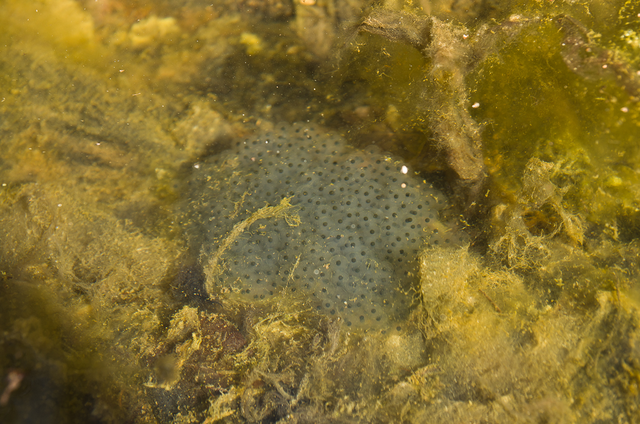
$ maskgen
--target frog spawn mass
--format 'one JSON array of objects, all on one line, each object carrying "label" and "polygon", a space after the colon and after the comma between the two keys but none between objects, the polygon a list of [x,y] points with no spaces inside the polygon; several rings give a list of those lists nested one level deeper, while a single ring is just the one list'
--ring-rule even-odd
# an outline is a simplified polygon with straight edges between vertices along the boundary
[{"label": "frog spawn mass", "polygon": [[244,221],[265,206],[277,206],[285,197],[292,203],[287,215],[257,220],[236,237],[218,259],[221,272],[211,277],[209,296],[238,296],[247,301],[259,301],[279,296],[295,298],[306,308],[312,308],[332,318],[340,319],[351,329],[384,329],[408,314],[418,281],[418,252],[427,245],[443,245],[458,243],[438,220],[438,214],[445,204],[443,195],[415,175],[404,165],[385,156],[374,146],[363,151],[350,148],[342,137],[318,130],[312,125],[287,125],[265,134],[236,143],[232,148],[194,167],[194,177],[190,182],[188,210],[184,223],[193,249],[200,251],[203,262],[215,254],[237,224]]}]

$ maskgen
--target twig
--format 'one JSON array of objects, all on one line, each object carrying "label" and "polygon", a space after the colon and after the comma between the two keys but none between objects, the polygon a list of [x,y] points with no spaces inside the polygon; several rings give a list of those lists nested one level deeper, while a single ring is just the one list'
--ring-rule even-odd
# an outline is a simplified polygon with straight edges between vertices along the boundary
[{"label": "twig", "polygon": [[482,289],[478,288],[478,290],[491,304],[498,313],[502,313],[501,309],[498,306]]}]

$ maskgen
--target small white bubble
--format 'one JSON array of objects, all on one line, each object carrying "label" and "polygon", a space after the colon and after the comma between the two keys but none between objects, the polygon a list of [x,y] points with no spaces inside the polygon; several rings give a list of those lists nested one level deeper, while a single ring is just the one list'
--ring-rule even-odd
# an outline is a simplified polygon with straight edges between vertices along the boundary
[{"label": "small white bubble", "polygon": [[630,110],[626,107],[622,107],[621,110],[623,113],[626,113]]},{"label": "small white bubble", "polygon": [[472,108],[478,108],[480,107],[480,103],[479,102],[475,102],[472,106]]},{"label": "small white bubble", "polygon": [[408,169],[407,166],[402,166],[401,171],[403,174],[407,174],[408,173]]},{"label": "small white bubble", "polygon": [[316,275],[317,275],[321,272],[317,269],[316,269],[312,272]]},{"label": "small white bubble", "polygon": [[200,164],[198,163],[196,163],[192,166],[196,169],[199,169],[200,168]]}]

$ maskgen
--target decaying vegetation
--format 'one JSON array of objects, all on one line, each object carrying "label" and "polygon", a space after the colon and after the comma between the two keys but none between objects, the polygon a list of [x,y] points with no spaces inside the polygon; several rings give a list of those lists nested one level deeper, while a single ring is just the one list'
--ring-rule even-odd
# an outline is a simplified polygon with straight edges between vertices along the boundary
[{"label": "decaying vegetation", "polygon": [[[315,73],[340,38],[340,27],[364,5],[351,2],[341,10],[336,3],[238,2],[202,6],[161,1],[152,11],[140,2],[86,2],[59,0],[36,9],[30,2],[8,1],[0,20],[6,53],[0,59],[0,150],[0,421],[35,422],[42,416],[61,422],[214,423],[488,422],[559,423],[640,422],[640,193],[638,133],[638,5],[632,2],[551,2],[487,11],[474,2],[464,25],[445,20],[455,2],[421,2],[434,13],[429,18],[409,3],[363,12],[353,52],[341,51],[343,72]],[[353,123],[354,139],[370,137],[426,160],[436,151],[423,145],[432,136],[455,184],[468,205],[481,200],[491,212],[470,229],[470,245],[426,248],[420,253],[420,279],[410,317],[384,332],[352,332],[285,294],[261,305],[229,298],[208,299],[203,264],[187,249],[176,218],[190,169],[254,127],[268,128],[276,120],[314,118],[343,131],[346,121]],[[402,43],[420,52],[423,67],[409,77],[396,69],[417,63]],[[415,95],[402,104],[388,92],[410,83]],[[323,28],[332,29],[326,43],[314,50]],[[419,128],[415,151],[405,136]],[[379,68],[402,79],[391,81]]]},{"label": "decaying vegetation", "polygon": [[475,211],[474,206],[484,193],[486,174],[482,150],[480,128],[469,113],[469,103],[465,78],[477,59],[472,53],[473,44],[469,37],[469,32],[465,27],[443,22],[433,17],[421,17],[403,12],[395,12],[385,9],[377,9],[370,13],[359,26],[359,30],[381,35],[389,40],[406,43],[419,50],[429,64],[429,69],[423,80],[423,97],[420,105],[424,110],[429,127],[433,133],[437,147],[446,156],[446,162],[455,175],[456,181],[454,185],[462,198],[462,203],[465,210],[471,208]]}]

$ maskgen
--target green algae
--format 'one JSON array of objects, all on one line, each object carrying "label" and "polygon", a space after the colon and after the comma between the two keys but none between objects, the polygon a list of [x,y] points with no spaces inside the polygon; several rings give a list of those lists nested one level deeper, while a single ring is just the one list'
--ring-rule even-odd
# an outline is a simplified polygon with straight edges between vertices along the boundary
[{"label": "green algae", "polygon": [[[331,2],[287,11],[274,2],[248,12],[221,1],[208,8],[195,2],[163,2],[154,8],[134,1],[123,9],[96,9],[86,2],[6,3],[1,37],[8,53],[2,57],[0,168],[0,391],[7,391],[6,377],[13,371],[25,376],[0,409],[2,422],[42,421],[29,412],[36,403],[61,422],[311,422],[638,422],[640,387],[639,313],[640,289],[638,113],[638,4],[633,1],[499,3],[447,11],[450,2],[430,2],[431,10],[443,22],[452,17],[466,24],[477,55],[473,66],[462,68],[469,115],[480,125],[482,147],[490,182],[478,217],[467,227],[473,243],[467,248],[426,250],[421,254],[422,278],[409,319],[400,328],[373,338],[351,333],[330,320],[281,299],[264,306],[226,299],[210,300],[198,292],[203,275],[185,249],[175,216],[182,188],[197,161],[224,148],[227,140],[270,125],[269,120],[316,119],[345,132],[358,144],[369,140],[421,163],[425,178],[453,185],[434,137],[429,75],[434,62],[411,47],[375,35],[354,33],[360,3],[343,8]],[[134,44],[136,18],[146,20],[147,28],[173,22],[169,35]],[[331,28],[322,48],[313,51],[320,28]],[[424,13],[414,5],[396,4],[405,13]],[[459,23],[444,23],[453,35],[465,28]],[[321,62],[334,51],[341,54],[326,67]],[[33,23],[48,30],[34,35]],[[31,28],[29,39],[15,36]]]},{"label": "green algae", "polygon": [[[476,118],[487,123],[485,143],[493,175],[506,191],[514,190],[512,175],[520,174],[530,157],[538,157],[558,164],[563,169],[558,171],[558,177],[571,187],[567,198],[573,209],[599,225],[615,225],[617,217],[636,213],[637,179],[626,170],[637,166],[637,148],[635,140],[638,129],[637,92],[628,90],[622,79],[608,73],[606,69],[614,59],[600,60],[598,71],[586,59],[576,63],[563,45],[569,42],[563,32],[576,30],[578,23],[565,20],[560,23],[556,17],[527,28],[510,45],[488,59],[473,77],[479,83],[471,101],[478,100],[482,106],[475,113]],[[591,42],[585,37],[583,49],[602,50],[606,42]],[[621,62],[626,72],[635,80],[633,63]],[[507,79],[495,77],[515,70],[512,77]],[[616,52],[608,50],[606,55],[615,56]],[[498,161],[500,169],[495,169],[493,161]],[[572,70],[566,62],[576,65]],[[585,198],[594,200],[584,203]]]}]

